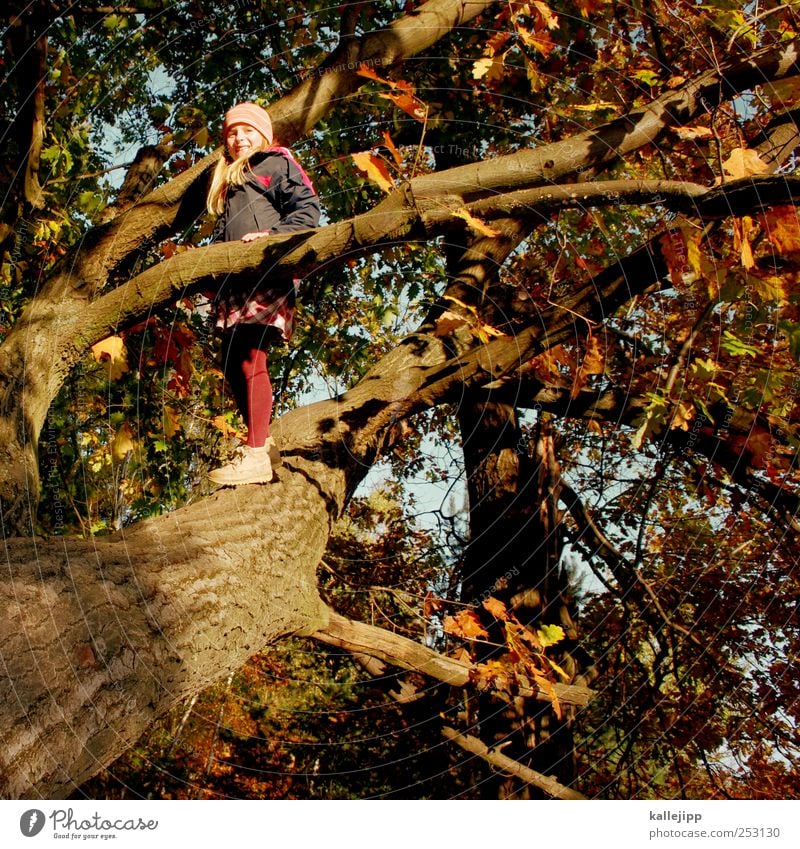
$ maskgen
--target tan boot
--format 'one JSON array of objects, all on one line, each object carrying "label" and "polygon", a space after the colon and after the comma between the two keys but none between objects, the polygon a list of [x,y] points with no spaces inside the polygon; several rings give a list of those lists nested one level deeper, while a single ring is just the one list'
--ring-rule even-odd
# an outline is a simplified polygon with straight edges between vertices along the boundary
[{"label": "tan boot", "polygon": [[210,472],[209,477],[211,481],[219,486],[231,486],[260,483],[270,483],[273,478],[273,473],[267,446],[256,448],[241,445],[237,455],[231,462]]}]

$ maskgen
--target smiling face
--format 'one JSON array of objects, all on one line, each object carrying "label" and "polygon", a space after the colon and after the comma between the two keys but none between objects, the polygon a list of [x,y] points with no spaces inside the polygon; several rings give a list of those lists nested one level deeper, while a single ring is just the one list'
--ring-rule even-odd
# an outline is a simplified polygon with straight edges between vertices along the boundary
[{"label": "smiling face", "polygon": [[266,138],[257,130],[248,124],[236,123],[228,127],[225,137],[226,150],[230,158],[234,160],[246,155],[255,150],[260,150],[269,146]]}]

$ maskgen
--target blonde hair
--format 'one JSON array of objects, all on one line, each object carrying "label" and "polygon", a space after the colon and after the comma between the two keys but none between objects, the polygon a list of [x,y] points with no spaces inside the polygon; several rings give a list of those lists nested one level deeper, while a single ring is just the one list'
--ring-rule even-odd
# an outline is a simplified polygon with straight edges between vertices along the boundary
[{"label": "blonde hair", "polygon": [[232,185],[239,186],[245,184],[247,177],[247,173],[250,169],[250,158],[256,154],[262,152],[270,146],[265,138],[262,146],[250,152],[246,155],[231,161],[228,157],[227,152],[223,152],[218,161],[213,174],[207,197],[207,208],[209,213],[215,216],[223,215],[225,209],[225,203],[228,186]]}]

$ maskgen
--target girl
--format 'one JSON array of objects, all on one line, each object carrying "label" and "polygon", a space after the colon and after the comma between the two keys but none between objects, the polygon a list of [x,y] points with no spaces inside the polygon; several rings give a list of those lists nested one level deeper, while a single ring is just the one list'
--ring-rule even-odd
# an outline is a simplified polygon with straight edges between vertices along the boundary
[{"label": "girl", "polygon": [[[271,121],[267,112],[255,103],[245,102],[235,106],[225,114],[223,126],[224,154],[216,165],[207,200],[209,211],[218,217],[214,239],[250,241],[270,234],[317,227],[320,214],[319,202],[309,178],[287,149],[272,145],[273,137]],[[253,290],[216,294],[217,327],[222,333],[222,369],[247,427],[247,440],[233,461],[210,472],[209,479],[221,486],[272,482],[272,464],[279,456],[269,433],[273,399],[266,353],[270,344],[280,340],[289,341],[292,332],[295,292],[272,288],[261,282]]]}]

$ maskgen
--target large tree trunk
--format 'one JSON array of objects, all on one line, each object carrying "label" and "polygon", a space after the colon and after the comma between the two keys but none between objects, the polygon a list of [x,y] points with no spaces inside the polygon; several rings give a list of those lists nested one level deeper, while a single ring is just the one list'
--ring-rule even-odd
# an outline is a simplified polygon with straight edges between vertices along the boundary
[{"label": "large tree trunk", "polygon": [[0,587],[0,652],[5,676],[0,681],[0,796],[62,796],[114,759],[175,702],[240,667],[254,652],[281,636],[324,630],[328,612],[317,593],[315,571],[326,546],[330,530],[356,485],[368,471],[399,415],[405,415],[428,400],[448,390],[453,381],[440,339],[419,337],[389,354],[363,382],[342,397],[289,413],[276,423],[275,433],[284,457],[277,484],[227,489],[171,514],[106,537],[92,539],[6,540],[7,566]]}]

